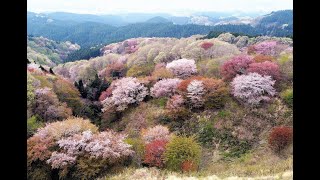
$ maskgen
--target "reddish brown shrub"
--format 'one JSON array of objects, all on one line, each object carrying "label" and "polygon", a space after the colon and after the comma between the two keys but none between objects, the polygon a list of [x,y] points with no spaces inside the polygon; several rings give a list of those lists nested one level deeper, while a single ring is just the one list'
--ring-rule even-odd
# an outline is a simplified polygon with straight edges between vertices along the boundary
[{"label": "reddish brown shrub", "polygon": [[271,76],[274,80],[280,80],[280,74],[279,67],[276,63],[268,61],[264,61],[266,62],[258,63],[254,63],[250,64],[247,70],[247,72],[252,73],[257,73],[261,75],[267,76]]},{"label": "reddish brown shrub", "polygon": [[252,45],[248,47],[247,52],[247,53],[251,55],[251,54],[255,54],[256,49],[254,49],[256,48]]},{"label": "reddish brown shrub", "polygon": [[186,161],[184,161],[181,165],[181,169],[183,172],[187,172],[196,171],[197,169],[197,164],[192,161],[188,160]]},{"label": "reddish brown shrub", "polygon": [[245,74],[247,69],[252,62],[253,62],[252,57],[251,57],[247,55],[237,55],[239,56],[235,56],[229,60],[224,63],[221,67],[221,74],[222,74],[224,79],[228,81],[234,78],[237,74],[242,75],[240,74]]},{"label": "reddish brown shrub", "polygon": [[271,61],[271,62],[275,60],[272,56],[264,55],[260,54],[256,56],[252,59],[257,63],[259,63],[267,61]]},{"label": "reddish brown shrub", "polygon": [[144,162],[150,166],[155,166],[161,168],[165,165],[164,164],[162,156],[165,150],[165,147],[168,141],[164,140],[155,140],[146,145],[145,155]]},{"label": "reddish brown shrub", "polygon": [[115,62],[117,63],[113,63],[107,66],[105,72],[107,77],[123,77],[123,76],[125,73],[126,68],[124,64],[120,62]]},{"label": "reddish brown shrub", "polygon": [[181,82],[178,86],[177,90],[178,88],[178,90],[183,92],[187,92],[187,88],[191,81],[196,80],[201,80],[205,78],[201,76],[193,76],[195,77],[191,77],[182,81]]},{"label": "reddish brown shrub", "polygon": [[204,42],[201,44],[201,48],[205,49],[206,50],[213,46],[213,43],[209,42]]},{"label": "reddish brown shrub", "polygon": [[279,152],[285,148],[292,143],[293,139],[293,131],[292,127],[275,127],[272,131],[269,136],[268,142],[271,149],[275,151],[275,152]]}]

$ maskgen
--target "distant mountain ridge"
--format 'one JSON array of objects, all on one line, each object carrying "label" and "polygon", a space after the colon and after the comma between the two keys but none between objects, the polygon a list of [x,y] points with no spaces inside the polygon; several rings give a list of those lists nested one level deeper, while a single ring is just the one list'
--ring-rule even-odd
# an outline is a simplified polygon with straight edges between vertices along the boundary
[{"label": "distant mountain ridge", "polygon": [[283,11],[277,11],[257,18],[247,17],[237,17],[233,16],[229,17],[210,17],[203,15],[197,15],[190,17],[183,17],[173,16],[166,14],[141,14],[137,13],[132,16],[122,15],[116,15],[112,16],[104,15],[91,15],[83,14],[63,13],[59,12],[46,14],[42,13],[39,14],[28,12],[27,17],[27,35],[42,36],[58,41],[70,41],[84,47],[120,41],[128,38],[143,37],[177,37],[175,38],[187,37],[196,34],[207,34],[211,31],[229,32],[253,35],[286,36],[292,35],[293,29],[292,10],[285,10]]}]

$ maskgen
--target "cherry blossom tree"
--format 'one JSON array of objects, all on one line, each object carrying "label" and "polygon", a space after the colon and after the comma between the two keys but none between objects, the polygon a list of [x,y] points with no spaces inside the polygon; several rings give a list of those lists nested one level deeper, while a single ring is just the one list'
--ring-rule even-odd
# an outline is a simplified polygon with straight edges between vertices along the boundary
[{"label": "cherry blossom tree", "polygon": [[112,95],[111,97],[107,97],[106,99],[102,101],[103,107],[102,111],[104,112],[107,109],[111,107],[115,106],[117,111],[121,111],[125,110],[128,106],[130,104],[138,103],[142,101],[148,93],[147,88],[140,83],[136,78],[128,77],[116,81],[114,85],[115,87],[113,91],[112,90]]},{"label": "cherry blossom tree", "polygon": [[203,96],[205,93],[204,85],[202,81],[194,80],[192,81],[191,81],[187,88],[188,93],[187,97],[188,97],[191,103],[192,107],[197,108],[202,107],[204,103]]},{"label": "cherry blossom tree", "polygon": [[233,79],[231,83],[232,89],[232,93],[234,96],[247,104],[252,105],[259,105],[261,101],[267,101],[271,99],[269,98],[273,96],[277,93],[276,92],[273,86],[275,82],[276,81],[272,80],[271,76],[263,76],[257,73],[250,73],[247,75],[239,75]]},{"label": "cherry blossom tree", "polygon": [[175,78],[173,79],[164,79],[157,82],[151,89],[151,95],[154,97],[160,97],[171,96],[176,92],[177,88],[177,87],[181,81],[180,79]]},{"label": "cherry blossom tree", "polygon": [[246,70],[253,61],[251,56],[245,55],[238,55],[240,56],[235,56],[228,61],[227,61],[222,65],[221,69],[221,73],[226,80],[230,80],[236,76],[238,74],[245,74],[246,72]]},{"label": "cherry blossom tree", "polygon": [[145,143],[149,143],[155,140],[166,140],[168,141],[171,137],[169,130],[167,127],[161,125],[157,125],[157,126],[150,128],[146,130],[142,131],[142,139],[143,139]]},{"label": "cherry blossom tree", "polygon": [[180,60],[175,60],[167,64],[166,68],[170,70],[174,75],[180,78],[185,78],[190,76],[198,72],[196,66],[195,61],[191,59],[192,60],[186,59],[178,59]]}]

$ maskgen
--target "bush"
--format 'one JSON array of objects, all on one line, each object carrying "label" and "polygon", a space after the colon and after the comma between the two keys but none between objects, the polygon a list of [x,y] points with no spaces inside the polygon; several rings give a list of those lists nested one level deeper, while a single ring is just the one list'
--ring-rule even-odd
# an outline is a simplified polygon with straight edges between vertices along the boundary
[{"label": "bush", "polygon": [[145,97],[147,94],[148,96],[147,88],[142,85],[136,78],[128,77],[127,78],[123,78],[119,80],[117,80],[114,84],[114,90],[112,91],[112,95],[111,97],[107,97],[106,99],[102,101],[103,108],[102,110],[103,112],[107,110],[108,108],[112,107],[116,107],[116,111],[121,111],[125,110],[128,106],[130,104],[138,103],[142,101]]},{"label": "bush", "polygon": [[167,143],[167,140],[154,140],[146,145],[145,153],[144,162],[145,163],[150,166],[154,166],[160,168],[164,167],[163,157],[162,156],[165,150],[165,147]]},{"label": "bush", "polygon": [[105,76],[110,77],[122,77],[124,76],[126,72],[126,68],[124,64],[120,62],[116,62],[108,65],[107,66],[105,70]]},{"label": "bush", "polygon": [[286,104],[290,107],[292,108],[293,106],[293,90],[294,89],[290,88],[284,91],[280,94],[281,97],[285,103]]},{"label": "bush", "polygon": [[200,76],[195,76],[193,77],[192,77],[182,80],[179,84],[177,88],[179,91],[183,92],[187,92],[187,88],[191,81],[196,80],[200,81],[204,79],[204,77]]},{"label": "bush", "polygon": [[274,96],[276,92],[272,85],[276,82],[272,80],[270,76],[262,76],[256,73],[250,73],[247,75],[242,75],[235,77],[231,83],[232,89],[232,94],[237,98],[238,98],[244,102],[249,105],[259,105],[261,101],[266,101],[270,100],[270,97]]},{"label": "bush", "polygon": [[196,171],[197,169],[197,164],[192,161],[188,160],[186,161],[184,161],[181,166],[181,170],[184,172],[189,172]]},{"label": "bush", "polygon": [[149,143],[155,140],[169,140],[171,136],[168,128],[164,126],[160,125],[157,125],[157,126],[150,128],[141,132],[142,134],[142,139],[143,139],[145,143]]},{"label": "bush", "polygon": [[277,64],[269,61],[265,61],[265,62],[258,63],[254,63],[250,64],[247,70],[247,72],[252,73],[257,73],[261,75],[268,76],[270,76],[275,80],[279,81],[281,77],[280,78],[280,73],[279,68]]},{"label": "bush", "polygon": [[31,137],[37,130],[39,128],[44,126],[44,125],[43,121],[42,123],[39,116],[34,116],[30,117],[27,121],[27,137]]},{"label": "bush", "polygon": [[212,92],[207,93],[204,97],[205,101],[204,104],[205,108],[210,109],[216,108],[217,109],[223,108],[229,96],[229,92],[228,88],[224,87],[222,87]]},{"label": "bush", "polygon": [[145,156],[145,143],[139,138],[128,138],[124,141],[128,144],[131,145],[131,149],[135,152],[132,157],[133,165],[140,167],[142,163],[142,161]]},{"label": "bush", "polygon": [[166,68],[170,70],[174,75],[180,78],[185,78],[190,76],[198,72],[197,71],[196,65],[194,60],[184,59],[178,59],[180,60],[175,60],[167,64]]},{"label": "bush", "polygon": [[271,149],[276,152],[279,153],[289,145],[292,143],[293,139],[293,131],[292,127],[275,127],[271,132],[269,136],[268,142]]},{"label": "bush", "polygon": [[232,58],[228,61],[224,63],[221,67],[221,73],[224,79],[226,80],[230,80],[234,78],[237,75],[245,74],[248,71],[246,71],[249,66],[253,61],[251,57],[247,55],[240,55]]},{"label": "bush", "polygon": [[168,143],[166,147],[166,151],[164,153],[164,159],[166,167],[171,170],[177,171],[182,170],[182,164],[186,161],[190,161],[194,162],[196,166],[198,166],[200,162],[201,152],[201,146],[195,141],[193,137],[173,137]]},{"label": "bush", "polygon": [[181,80],[176,78],[174,79],[164,79],[157,82],[150,90],[152,96],[157,98],[160,97],[165,97],[172,96],[176,91],[177,87],[181,81]]},{"label": "bush", "polygon": [[208,122],[203,122],[201,123],[200,121],[199,125],[199,129],[197,134],[198,134],[197,140],[202,144],[206,146],[208,146],[212,145],[213,139],[215,135],[215,133],[214,128],[212,123]]}]

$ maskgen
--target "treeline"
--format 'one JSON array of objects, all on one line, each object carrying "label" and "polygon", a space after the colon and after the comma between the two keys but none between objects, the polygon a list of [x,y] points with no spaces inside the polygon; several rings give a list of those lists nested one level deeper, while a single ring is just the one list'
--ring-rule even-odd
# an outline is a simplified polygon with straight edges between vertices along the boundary
[{"label": "treeline", "polygon": [[142,37],[177,37],[175,38],[188,37],[197,34],[201,34],[205,35],[211,31],[238,33],[243,33],[252,36],[261,35],[284,36],[292,35],[292,30],[277,28],[271,30],[262,26],[256,28],[249,25],[226,25],[208,26],[188,24],[189,25],[178,25],[171,23],[138,23],[120,27],[115,27],[99,23],[90,22],[73,25],[62,25],[61,22],[57,23],[54,21],[51,23],[40,24],[33,20],[34,21],[28,21],[27,33],[36,36],[43,36],[58,41],[64,41],[68,40],[76,43],[83,47],[88,47],[99,44],[99,45],[131,38]]}]

